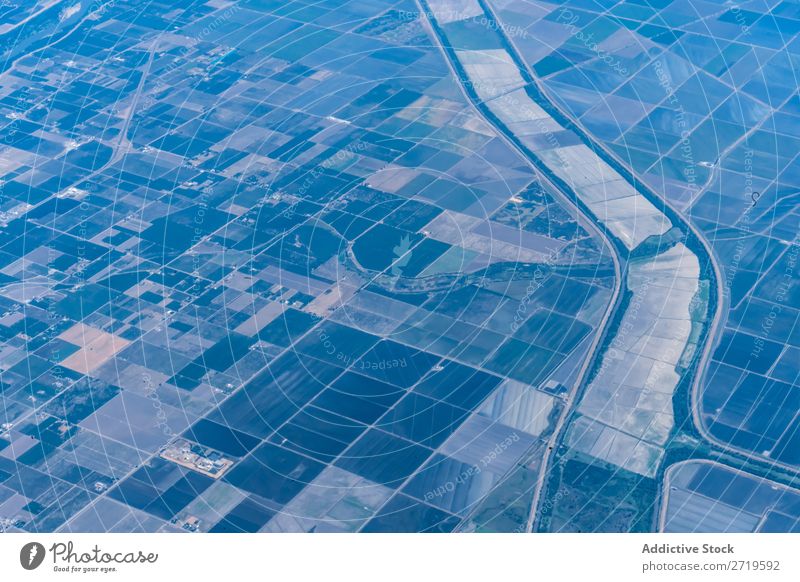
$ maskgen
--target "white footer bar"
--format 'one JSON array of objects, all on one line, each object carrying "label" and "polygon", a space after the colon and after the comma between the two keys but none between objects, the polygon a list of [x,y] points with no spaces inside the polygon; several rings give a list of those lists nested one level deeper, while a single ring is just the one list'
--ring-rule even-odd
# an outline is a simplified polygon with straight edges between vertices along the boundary
[{"label": "white footer bar", "polygon": [[43,535],[0,534],[0,571],[4,580],[107,580],[111,581],[216,580],[223,582],[245,582],[261,580],[426,582],[439,579],[453,581],[597,580],[610,581],[646,580],[763,581],[800,580],[800,536],[789,534],[662,535],[650,534],[439,534],[383,534],[361,535],[325,534],[105,534]]}]

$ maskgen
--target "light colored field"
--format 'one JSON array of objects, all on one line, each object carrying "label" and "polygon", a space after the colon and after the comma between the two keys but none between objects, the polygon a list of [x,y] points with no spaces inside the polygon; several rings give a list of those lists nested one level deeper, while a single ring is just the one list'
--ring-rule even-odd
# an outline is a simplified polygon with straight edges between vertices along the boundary
[{"label": "light colored field", "polygon": [[128,346],[130,342],[118,336],[78,323],[61,334],[60,339],[73,344],[81,348],[60,363],[60,365],[79,373],[86,374],[102,365],[123,349]]},{"label": "light colored field", "polygon": [[429,0],[429,5],[437,20],[442,24],[446,24],[480,16],[484,14],[483,10],[476,0]]},{"label": "light colored field", "polygon": [[[499,97],[509,92],[522,87],[526,84],[511,56],[504,49],[479,50],[462,50],[456,51],[458,58],[472,83],[472,87],[480,98],[487,102],[492,99]],[[529,109],[535,110],[536,105],[531,102]]]},{"label": "light colored field", "polygon": [[538,437],[547,429],[550,423],[549,417],[556,400],[550,395],[534,389],[528,385],[508,378],[503,384],[500,389],[490,396],[479,409],[479,413],[503,424]]},{"label": "light colored field", "polygon": [[[699,263],[697,257],[681,243],[653,258],[631,263],[627,285],[634,295],[618,330],[603,358],[599,372],[591,382],[579,407],[580,412],[594,421],[582,435],[577,434],[578,428],[573,429],[572,440],[583,451],[641,474],[649,475],[654,468],[650,463],[654,457],[650,454],[622,459],[608,443],[640,439],[660,448],[667,442],[674,425],[672,398],[681,376],[677,367],[685,350],[689,347],[692,328],[692,301],[699,290]],[[589,446],[587,439],[596,432],[600,437]]]}]

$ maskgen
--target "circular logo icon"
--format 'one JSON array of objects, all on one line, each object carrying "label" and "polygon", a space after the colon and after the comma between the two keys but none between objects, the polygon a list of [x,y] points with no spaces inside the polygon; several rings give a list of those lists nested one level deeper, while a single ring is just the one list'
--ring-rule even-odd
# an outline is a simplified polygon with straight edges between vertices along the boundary
[{"label": "circular logo icon", "polygon": [[33,570],[41,565],[45,557],[46,552],[44,547],[41,543],[35,542],[30,542],[23,546],[20,552],[20,562],[23,568],[27,570]]}]

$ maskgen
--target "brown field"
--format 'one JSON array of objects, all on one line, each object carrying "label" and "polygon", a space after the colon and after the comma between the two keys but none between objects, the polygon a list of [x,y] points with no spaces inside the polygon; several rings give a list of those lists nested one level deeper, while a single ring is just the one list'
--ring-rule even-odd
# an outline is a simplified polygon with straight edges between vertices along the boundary
[{"label": "brown field", "polygon": [[83,374],[87,374],[103,364],[128,345],[129,341],[109,333],[78,323],[61,334],[59,338],[81,348],[60,363],[64,367]]}]

